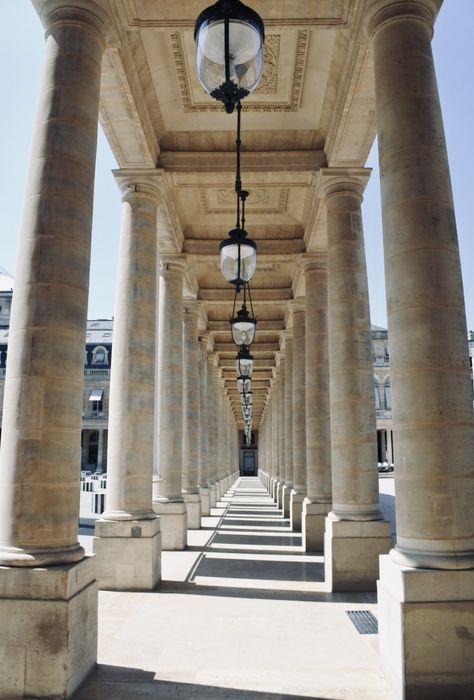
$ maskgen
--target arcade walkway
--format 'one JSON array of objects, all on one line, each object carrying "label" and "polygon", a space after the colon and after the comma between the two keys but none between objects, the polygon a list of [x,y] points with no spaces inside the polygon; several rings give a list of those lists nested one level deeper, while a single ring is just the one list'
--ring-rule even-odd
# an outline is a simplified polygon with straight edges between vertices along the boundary
[{"label": "arcade walkway", "polygon": [[203,518],[203,530],[189,532],[190,547],[185,552],[163,552],[163,581],[159,591],[151,593],[99,592],[99,667],[75,696],[76,700],[131,700],[138,699],[175,700],[297,700],[302,697],[323,700],[394,700],[378,666],[376,634],[360,634],[345,612],[364,610],[376,613],[375,594],[331,594],[325,591],[322,556],[304,554],[301,550],[301,536],[290,531],[288,522],[270,499],[257,478],[240,478],[209,518]]}]

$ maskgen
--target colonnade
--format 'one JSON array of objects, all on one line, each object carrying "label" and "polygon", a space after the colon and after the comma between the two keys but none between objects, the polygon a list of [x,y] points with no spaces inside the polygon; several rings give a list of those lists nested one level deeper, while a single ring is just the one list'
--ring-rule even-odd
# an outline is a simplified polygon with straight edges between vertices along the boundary
[{"label": "colonnade", "polygon": [[[90,260],[90,242],[102,55],[109,39],[109,16],[94,0],[48,0],[40,6],[46,30],[46,58],[30,164],[10,326],[0,462],[0,617],[4,639],[0,663],[2,697],[69,697],[96,662],[97,577],[104,588],[153,589],[160,575],[160,548],[184,549],[187,527],[216,504],[234,475],[239,441],[209,336],[199,332],[196,302],[183,299],[184,254],[162,255],[158,271],[156,216],[161,196],[159,170],[116,172],[123,197],[123,208],[109,420],[108,508],[97,525],[96,562],[85,554],[77,534],[83,367]],[[468,697],[473,688],[471,623],[474,615],[474,478],[472,451],[474,428],[463,292],[447,157],[430,42],[437,0],[367,0],[365,23],[374,57],[377,120],[380,154],[396,470],[397,545],[391,549],[390,531],[379,507],[369,310],[360,205],[368,174],[365,169],[328,166],[319,172],[319,196],[325,211],[327,252],[302,256],[305,295],[290,302],[276,372],[259,435],[261,476],[310,549],[324,547],[326,580],[332,590],[368,590],[379,576],[380,650],[386,673],[399,698]]]}]

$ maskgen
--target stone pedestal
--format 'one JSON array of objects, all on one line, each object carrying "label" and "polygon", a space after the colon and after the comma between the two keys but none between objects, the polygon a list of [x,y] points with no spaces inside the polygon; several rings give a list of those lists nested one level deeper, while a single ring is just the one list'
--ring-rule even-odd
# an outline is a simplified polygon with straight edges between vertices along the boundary
[{"label": "stone pedestal", "polygon": [[392,544],[390,523],[382,520],[358,521],[339,520],[331,516],[326,518],[326,528],[324,540],[325,564],[325,580],[332,592],[347,591],[368,591],[375,590],[379,567],[379,556],[390,550]]},{"label": "stone pedestal", "polygon": [[210,487],[200,487],[199,492],[201,503],[201,516],[206,517],[210,515]]},{"label": "stone pedestal", "polygon": [[100,519],[96,521],[94,544],[94,552],[96,556],[96,571],[99,588],[105,590],[153,590],[159,582],[161,574],[161,545],[160,518],[156,517],[150,519],[115,521]]},{"label": "stone pedestal", "polygon": [[45,568],[20,569],[0,566],[0,628],[2,632],[0,640],[0,698],[11,700],[18,698],[65,698],[71,696],[95,665],[97,653],[97,591],[93,557],[87,557],[79,563]]},{"label": "stone pedestal", "polygon": [[284,518],[290,518],[290,511],[291,491],[291,487],[284,485],[282,489],[282,509]]},{"label": "stone pedestal", "polygon": [[303,500],[302,521],[302,543],[304,551],[315,551],[319,552],[324,551],[324,543],[325,523],[326,517],[330,510],[331,505],[312,501],[308,497]]},{"label": "stone pedestal", "polygon": [[161,534],[162,550],[182,550],[186,548],[187,542],[187,515],[185,501],[174,501],[162,502],[154,500],[153,504],[154,510],[160,517],[161,525]]},{"label": "stone pedestal", "polygon": [[379,645],[382,667],[397,700],[468,700],[474,696],[474,570],[447,571],[398,567],[388,556],[381,556],[380,561],[380,579],[378,583],[378,595]]},{"label": "stone pedestal", "polygon": [[279,509],[283,509],[283,492],[284,484],[282,481],[278,481],[276,487],[276,503]]},{"label": "stone pedestal", "polygon": [[212,509],[216,507],[217,499],[217,495],[216,484],[214,483],[209,485],[209,501],[210,509]]},{"label": "stone pedestal", "polygon": [[302,521],[302,513],[303,503],[305,498],[305,494],[299,493],[293,490],[291,493],[290,502],[290,519],[291,529],[294,531],[301,531]]},{"label": "stone pedestal", "polygon": [[186,493],[183,495],[187,516],[187,529],[200,529],[201,525],[201,498],[199,493]]}]

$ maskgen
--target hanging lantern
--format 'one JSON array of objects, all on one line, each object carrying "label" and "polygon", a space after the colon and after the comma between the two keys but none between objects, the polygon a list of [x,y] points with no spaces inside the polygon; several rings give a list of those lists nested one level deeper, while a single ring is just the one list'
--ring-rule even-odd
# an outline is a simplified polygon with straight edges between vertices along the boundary
[{"label": "hanging lantern", "polygon": [[220,251],[220,267],[223,277],[229,282],[237,286],[239,289],[252,278],[256,270],[256,252],[257,246],[255,242],[247,238],[247,233],[244,229],[236,228],[229,232],[229,238],[221,242],[219,247]]},{"label": "hanging lantern", "polygon": [[253,364],[254,358],[249,352],[248,347],[242,346],[239,350],[236,359],[236,365],[237,375],[240,377],[251,377],[253,369]]},{"label": "hanging lantern", "polygon": [[254,340],[257,320],[250,316],[245,304],[243,304],[242,308],[238,311],[236,316],[230,320],[233,342],[239,346],[250,346]]},{"label": "hanging lantern", "polygon": [[227,113],[231,113],[239,101],[249,95],[259,84],[263,69],[264,26],[261,17],[253,10],[245,5],[239,0],[219,0],[215,4],[205,9],[198,17],[195,24],[194,36],[196,44],[196,66],[199,79],[204,89],[215,99],[223,102]]},{"label": "hanging lantern", "polygon": [[253,395],[251,391],[250,392],[243,394],[240,395],[240,398],[241,402],[245,407],[250,406],[253,404]]},{"label": "hanging lantern", "polygon": [[251,391],[251,379],[243,376],[239,376],[237,380],[237,389],[240,395],[241,394],[247,393]]}]

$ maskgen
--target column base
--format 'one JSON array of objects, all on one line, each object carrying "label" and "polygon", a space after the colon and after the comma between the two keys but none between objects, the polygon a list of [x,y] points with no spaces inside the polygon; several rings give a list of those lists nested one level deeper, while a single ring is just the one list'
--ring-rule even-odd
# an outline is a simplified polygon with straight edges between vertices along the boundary
[{"label": "column base", "polygon": [[290,506],[292,486],[284,485],[282,491],[282,510],[284,518],[290,518]]},{"label": "column base", "polygon": [[100,589],[105,590],[130,591],[135,590],[153,590],[161,579],[161,547],[160,518],[156,517],[144,520],[132,520],[116,521],[101,519],[96,520],[93,548],[96,559],[96,568],[98,585]]},{"label": "column base", "polygon": [[291,493],[290,500],[290,526],[293,531],[301,531],[302,523],[302,512],[303,504],[305,497],[305,493],[298,493],[293,489]]},{"label": "column base", "polygon": [[326,517],[331,509],[331,504],[314,502],[310,498],[305,498],[303,503],[302,518],[302,543],[304,551],[320,552],[324,551],[324,544],[325,522]]},{"label": "column base", "polygon": [[0,567],[0,628],[2,632],[0,640],[0,698],[11,700],[18,698],[47,698],[51,700],[70,697],[95,666],[97,654],[97,589],[94,558],[87,556],[78,563],[48,568],[27,568]]},{"label": "column base", "polygon": [[183,495],[186,508],[187,518],[187,529],[201,529],[201,498],[199,493],[187,493]]},{"label": "column base", "polygon": [[210,491],[209,487],[200,487],[199,492],[200,497],[201,501],[201,515],[204,517],[208,517],[210,514]]},{"label": "column base", "polygon": [[324,538],[325,566],[325,579],[332,592],[349,591],[371,591],[376,589],[376,583],[379,573],[379,556],[387,553],[392,548],[391,527],[389,522],[383,520],[373,521],[358,521],[340,520],[334,519],[331,515],[325,519],[326,529]]},{"label": "column base", "polygon": [[379,649],[382,667],[397,700],[471,700],[474,696],[474,570],[461,570],[457,571],[404,568],[398,566],[387,556],[381,556],[380,561],[380,579],[378,584]]},{"label": "column base", "polygon": [[186,506],[184,501],[153,501],[153,507],[155,512],[160,516],[161,526],[161,543],[162,551],[184,550],[187,545],[187,519]]}]

